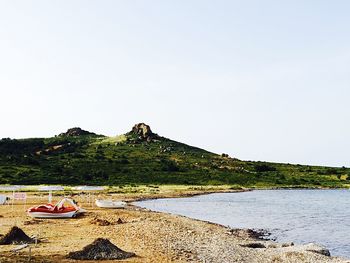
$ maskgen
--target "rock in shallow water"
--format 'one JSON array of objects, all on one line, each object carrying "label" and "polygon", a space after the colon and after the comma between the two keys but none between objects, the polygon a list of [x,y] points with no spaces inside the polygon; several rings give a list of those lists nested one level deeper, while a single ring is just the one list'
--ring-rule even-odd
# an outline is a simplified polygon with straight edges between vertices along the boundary
[{"label": "rock in shallow water", "polygon": [[305,245],[304,244],[305,250],[306,251],[312,252],[320,254],[327,256],[330,256],[330,251],[324,247],[320,245],[314,243],[310,243]]},{"label": "rock in shallow water", "polygon": [[315,253],[326,256],[330,256],[330,251],[326,248],[320,245],[314,243],[310,243],[308,244],[302,245],[298,245],[286,247],[280,247],[286,251],[291,252],[298,252],[303,253],[310,252]]}]

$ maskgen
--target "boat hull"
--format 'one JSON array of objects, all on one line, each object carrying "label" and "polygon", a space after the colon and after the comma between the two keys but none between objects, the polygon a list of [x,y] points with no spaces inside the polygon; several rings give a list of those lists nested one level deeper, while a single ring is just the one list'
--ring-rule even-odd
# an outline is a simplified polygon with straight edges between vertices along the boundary
[{"label": "boat hull", "polygon": [[124,207],[128,204],[126,202],[118,201],[112,201],[100,200],[96,200],[95,205],[101,208],[117,209],[120,208],[126,208]]},{"label": "boat hull", "polygon": [[28,215],[34,218],[70,218],[74,217],[77,213],[77,211],[69,211],[71,212],[59,213],[41,212],[28,212]]},{"label": "boat hull", "polygon": [[[29,208],[27,211],[28,215],[34,218],[70,218],[74,217],[78,214],[84,213],[87,211],[83,209],[79,207],[78,207],[74,201],[68,198],[63,198],[60,202],[55,205],[50,204],[46,204],[33,207]],[[66,207],[64,205],[65,202],[70,203],[70,206]]]}]

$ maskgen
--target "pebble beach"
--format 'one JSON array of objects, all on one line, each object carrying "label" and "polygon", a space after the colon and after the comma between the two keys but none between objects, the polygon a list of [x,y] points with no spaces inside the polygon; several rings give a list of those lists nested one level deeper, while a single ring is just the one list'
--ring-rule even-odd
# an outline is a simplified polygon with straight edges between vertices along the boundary
[{"label": "pebble beach", "polygon": [[[27,216],[25,209],[32,205],[42,202],[43,198],[34,193],[30,193],[26,204],[18,203],[0,206],[0,238],[4,235],[14,226],[18,226],[29,236],[34,236],[41,241],[17,252],[12,251],[17,245],[0,245],[0,262],[82,262],[67,258],[68,254],[82,249],[99,238],[107,239],[119,248],[136,255],[127,259],[118,260],[118,262],[233,262],[350,262],[346,259],[328,256],[328,250],[315,244],[299,245],[292,242],[282,244],[267,240],[259,239],[259,234],[247,229],[233,229],[220,225],[170,214],[154,212],[132,205],[132,201],[147,198],[155,198],[155,196],[144,196],[137,194],[118,195],[113,198],[129,201],[129,205],[124,209],[107,209],[99,208],[91,203],[80,200],[79,204],[88,211],[84,215],[70,219],[33,219]],[[177,193],[168,193],[166,197],[186,196],[204,193],[199,191]],[[98,262],[111,262],[101,260]]]}]

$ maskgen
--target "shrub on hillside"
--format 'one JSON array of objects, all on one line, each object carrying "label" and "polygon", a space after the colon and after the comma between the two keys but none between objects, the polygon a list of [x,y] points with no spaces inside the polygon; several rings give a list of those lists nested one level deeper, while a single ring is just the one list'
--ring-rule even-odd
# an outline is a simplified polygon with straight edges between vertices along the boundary
[{"label": "shrub on hillside", "polygon": [[256,164],[254,167],[256,172],[263,172],[276,171],[276,168],[272,166],[270,166],[266,164]]},{"label": "shrub on hillside", "polygon": [[172,172],[176,172],[180,170],[176,162],[172,160],[162,159],[161,162],[161,170],[164,171]]}]

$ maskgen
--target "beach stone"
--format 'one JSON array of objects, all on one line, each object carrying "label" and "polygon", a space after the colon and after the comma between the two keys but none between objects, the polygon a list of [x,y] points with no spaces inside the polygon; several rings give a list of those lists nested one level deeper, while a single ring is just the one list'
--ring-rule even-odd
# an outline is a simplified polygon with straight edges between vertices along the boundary
[{"label": "beach stone", "polygon": [[103,219],[95,217],[95,218],[90,221],[91,224],[94,224],[100,226],[108,226],[112,224],[111,222],[105,219]]},{"label": "beach stone", "polygon": [[286,242],[288,243],[283,243],[282,242],[281,247],[287,247],[294,246],[294,243],[292,242]]},{"label": "beach stone", "polygon": [[240,244],[241,247],[254,248],[266,248],[266,246],[264,244],[260,243],[249,243],[245,244]]},{"label": "beach stone", "polygon": [[324,247],[320,245],[314,243],[310,243],[305,245],[304,244],[305,250],[306,251],[312,252],[320,254],[327,256],[330,256],[330,251]]},{"label": "beach stone", "polygon": [[273,243],[268,244],[266,247],[269,248],[277,248],[277,245]]}]

